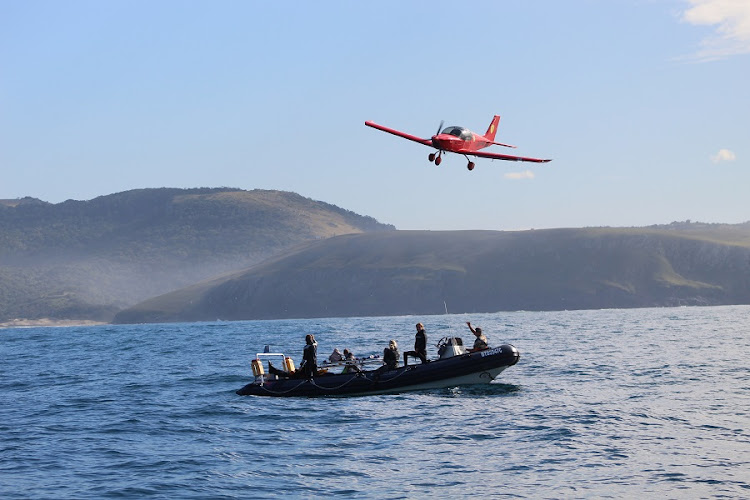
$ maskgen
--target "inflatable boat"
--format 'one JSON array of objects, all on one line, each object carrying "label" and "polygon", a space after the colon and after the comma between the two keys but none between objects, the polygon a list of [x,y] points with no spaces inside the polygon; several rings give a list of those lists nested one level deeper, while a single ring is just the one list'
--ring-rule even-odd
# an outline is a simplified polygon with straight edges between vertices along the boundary
[{"label": "inflatable boat", "polygon": [[[370,370],[362,369],[362,363],[344,363],[340,371],[329,369],[319,370],[317,375],[309,378],[302,378],[300,373],[295,371],[293,361],[281,353],[258,353],[251,364],[255,380],[235,392],[239,395],[283,397],[339,396],[381,394],[491,383],[507,368],[517,363],[520,357],[518,350],[510,344],[473,352],[467,351],[458,337],[441,339],[438,345],[438,359],[390,369],[382,368]],[[276,358],[281,370],[270,364]],[[268,362],[268,373],[263,363]]]}]

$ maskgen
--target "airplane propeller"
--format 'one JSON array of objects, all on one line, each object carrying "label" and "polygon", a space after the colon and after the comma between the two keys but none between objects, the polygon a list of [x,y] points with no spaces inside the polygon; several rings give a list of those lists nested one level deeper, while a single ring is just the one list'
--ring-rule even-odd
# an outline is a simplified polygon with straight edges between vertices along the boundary
[{"label": "airplane propeller", "polygon": [[[441,156],[442,152],[440,149],[437,154],[433,153],[427,156],[430,162],[434,162],[436,166],[440,165],[442,158]],[[433,146],[439,148],[438,144],[436,142],[435,137],[441,133],[444,123],[442,119],[435,135],[432,140]]]}]

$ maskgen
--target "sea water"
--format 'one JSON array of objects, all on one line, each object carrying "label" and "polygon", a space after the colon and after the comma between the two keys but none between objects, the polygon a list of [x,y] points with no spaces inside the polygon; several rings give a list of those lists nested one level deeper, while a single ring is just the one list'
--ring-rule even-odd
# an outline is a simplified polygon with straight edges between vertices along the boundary
[{"label": "sea water", "polygon": [[[0,330],[0,496],[4,498],[343,498],[502,497],[553,498],[599,497],[750,498],[750,306],[725,307],[510,313],[408,317],[359,318],[10,329]],[[454,335],[473,340],[465,321],[482,327],[492,346],[510,342],[520,350],[521,360],[490,385],[388,395],[341,398],[291,398],[239,397],[234,391],[251,380],[250,361],[267,344],[300,362],[305,334],[315,334],[321,360],[335,348],[351,348],[357,356],[377,355],[394,338],[402,350],[411,349],[417,320],[425,324],[432,357],[439,337]]]}]

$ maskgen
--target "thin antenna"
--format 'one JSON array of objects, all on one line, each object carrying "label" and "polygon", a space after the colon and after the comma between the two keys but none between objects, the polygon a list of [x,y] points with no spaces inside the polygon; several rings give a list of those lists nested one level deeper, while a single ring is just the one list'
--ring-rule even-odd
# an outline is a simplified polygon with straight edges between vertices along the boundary
[{"label": "thin antenna", "polygon": [[[452,330],[452,327],[449,319],[448,318],[449,323],[448,324],[450,335],[450,337],[454,337]],[[448,315],[449,315],[446,301],[444,299],[445,314]]]}]

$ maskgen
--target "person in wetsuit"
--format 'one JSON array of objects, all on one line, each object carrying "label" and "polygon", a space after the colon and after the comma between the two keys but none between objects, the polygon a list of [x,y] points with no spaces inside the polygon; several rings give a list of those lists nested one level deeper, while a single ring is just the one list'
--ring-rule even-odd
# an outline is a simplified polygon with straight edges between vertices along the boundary
[{"label": "person in wetsuit", "polygon": [[307,344],[303,350],[303,359],[301,363],[299,371],[301,372],[304,378],[311,379],[317,372],[317,343],[312,334],[308,334],[305,339]]},{"label": "person in wetsuit", "polygon": [[407,360],[409,356],[419,358],[423,364],[429,362],[426,358],[427,353],[426,350],[427,340],[425,328],[421,322],[416,324],[417,334],[416,332],[415,339],[414,350],[404,352],[404,366],[409,365]]},{"label": "person in wetsuit", "polygon": [[384,348],[383,355],[383,360],[384,364],[375,370],[375,380],[379,380],[380,374],[398,368],[399,354],[397,342],[391,339],[388,347]]},{"label": "person in wetsuit", "polygon": [[383,357],[384,365],[390,370],[396,369],[398,367],[399,355],[398,346],[396,340],[391,339],[388,347],[384,349],[383,353]]}]

